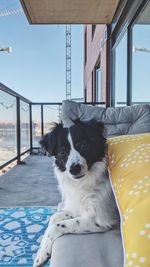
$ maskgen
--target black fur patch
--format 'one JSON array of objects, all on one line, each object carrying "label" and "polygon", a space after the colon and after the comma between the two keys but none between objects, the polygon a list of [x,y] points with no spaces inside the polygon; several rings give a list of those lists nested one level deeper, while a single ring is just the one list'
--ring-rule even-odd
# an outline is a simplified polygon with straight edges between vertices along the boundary
[{"label": "black fur patch", "polygon": [[106,140],[104,136],[103,137],[104,124],[95,120],[91,120],[86,122],[82,122],[78,120],[70,129],[70,131],[73,142],[75,149],[79,152],[82,157],[86,159],[87,164],[89,168],[89,170],[92,165],[92,164],[98,161],[102,161],[105,155],[105,146]]},{"label": "black fur patch", "polygon": [[63,172],[66,170],[66,164],[70,150],[70,145],[67,138],[68,134],[68,130],[67,128],[63,128],[63,126],[60,122],[60,124],[54,124],[54,126],[51,132],[45,135],[40,142],[40,143],[44,148],[48,153],[49,151],[50,156],[55,156],[55,162],[59,169]]}]

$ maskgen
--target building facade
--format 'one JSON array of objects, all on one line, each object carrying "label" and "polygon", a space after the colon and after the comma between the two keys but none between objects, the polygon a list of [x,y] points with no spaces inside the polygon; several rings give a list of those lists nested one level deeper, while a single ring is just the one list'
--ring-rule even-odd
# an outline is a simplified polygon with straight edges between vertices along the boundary
[{"label": "building facade", "polygon": [[89,24],[84,26],[84,95],[85,101],[90,102],[97,102],[104,101],[105,103],[106,97],[106,36],[107,30],[106,25],[95,25],[97,24],[89,25]]},{"label": "building facade", "polygon": [[137,0],[131,1],[127,0],[119,1],[119,4],[111,24],[103,25],[85,25],[84,32],[84,100],[90,102],[105,102],[105,106],[120,106],[150,103],[150,77],[149,73],[150,67],[150,0]]}]

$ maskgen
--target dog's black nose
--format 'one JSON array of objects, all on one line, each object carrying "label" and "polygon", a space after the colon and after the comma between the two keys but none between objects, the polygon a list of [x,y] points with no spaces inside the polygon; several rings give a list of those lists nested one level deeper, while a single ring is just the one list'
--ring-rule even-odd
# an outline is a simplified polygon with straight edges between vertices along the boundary
[{"label": "dog's black nose", "polygon": [[70,172],[72,175],[76,175],[80,173],[81,171],[81,165],[79,164],[72,164],[70,168]]}]

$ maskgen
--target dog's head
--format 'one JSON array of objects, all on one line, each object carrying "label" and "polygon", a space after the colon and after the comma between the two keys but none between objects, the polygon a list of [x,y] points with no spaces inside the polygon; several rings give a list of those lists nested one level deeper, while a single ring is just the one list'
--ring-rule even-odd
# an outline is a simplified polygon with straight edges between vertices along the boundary
[{"label": "dog's head", "polygon": [[43,138],[40,143],[44,148],[50,155],[55,157],[55,163],[61,172],[67,171],[69,177],[76,179],[80,178],[86,175],[88,171],[95,162],[102,161],[105,155],[105,146],[106,140],[103,135],[103,131],[104,127],[103,123],[92,120],[85,122],[81,122],[80,120],[76,120],[74,125],[69,128],[63,128],[63,124],[56,124],[50,133],[46,134]]}]

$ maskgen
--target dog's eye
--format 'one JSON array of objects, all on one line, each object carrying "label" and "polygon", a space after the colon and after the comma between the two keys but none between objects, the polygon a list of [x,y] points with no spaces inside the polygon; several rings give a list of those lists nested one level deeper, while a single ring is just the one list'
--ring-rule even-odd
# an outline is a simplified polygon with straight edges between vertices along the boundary
[{"label": "dog's eye", "polygon": [[66,155],[66,151],[65,150],[61,150],[61,152],[60,150],[58,154],[61,156],[65,156]]},{"label": "dog's eye", "polygon": [[81,150],[85,150],[87,145],[87,143],[85,142],[81,142],[77,141],[75,144],[75,148],[77,148]]},{"label": "dog's eye", "polygon": [[76,149],[77,148],[81,146],[81,144],[78,140],[75,144]]},{"label": "dog's eye", "polygon": [[80,148],[82,149],[80,150],[85,150],[86,148],[86,144],[84,144],[86,143],[82,144]]}]

